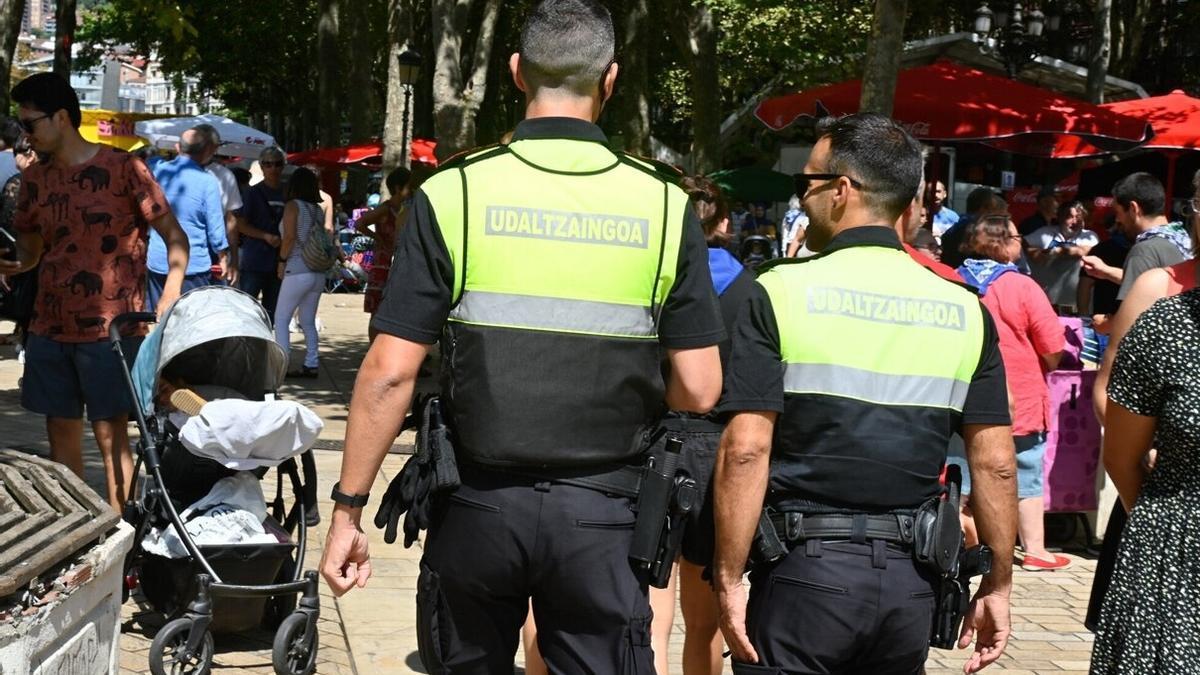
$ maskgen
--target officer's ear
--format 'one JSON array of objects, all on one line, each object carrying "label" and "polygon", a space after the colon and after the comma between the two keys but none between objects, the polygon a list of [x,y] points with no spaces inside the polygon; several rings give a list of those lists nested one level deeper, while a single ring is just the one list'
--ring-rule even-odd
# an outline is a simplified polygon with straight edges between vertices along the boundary
[{"label": "officer's ear", "polygon": [[529,92],[527,83],[524,80],[520,70],[520,57],[519,53],[514,53],[510,56],[509,63],[510,71],[516,86],[521,92],[525,93]]},{"label": "officer's ear", "polygon": [[615,88],[615,84],[619,70],[619,64],[614,61],[608,66],[602,79],[601,88],[601,100],[602,104],[607,103],[611,98]]}]

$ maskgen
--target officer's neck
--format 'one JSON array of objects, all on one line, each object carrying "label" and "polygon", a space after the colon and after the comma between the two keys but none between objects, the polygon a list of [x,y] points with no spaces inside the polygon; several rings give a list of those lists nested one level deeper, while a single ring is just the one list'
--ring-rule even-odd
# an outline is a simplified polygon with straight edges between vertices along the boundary
[{"label": "officer's neck", "polygon": [[537,96],[527,99],[527,104],[525,118],[529,119],[559,117],[579,119],[586,122],[593,123],[599,118],[601,107],[599,100],[594,97],[584,97],[548,96]]}]

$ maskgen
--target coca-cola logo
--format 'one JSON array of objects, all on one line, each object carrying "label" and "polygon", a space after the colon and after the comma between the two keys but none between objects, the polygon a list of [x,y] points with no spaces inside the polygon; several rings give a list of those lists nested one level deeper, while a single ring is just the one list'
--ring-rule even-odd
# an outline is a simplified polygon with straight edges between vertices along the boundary
[{"label": "coca-cola logo", "polygon": [[931,127],[930,123],[921,121],[911,123],[902,125],[913,137],[925,137],[929,136]]}]

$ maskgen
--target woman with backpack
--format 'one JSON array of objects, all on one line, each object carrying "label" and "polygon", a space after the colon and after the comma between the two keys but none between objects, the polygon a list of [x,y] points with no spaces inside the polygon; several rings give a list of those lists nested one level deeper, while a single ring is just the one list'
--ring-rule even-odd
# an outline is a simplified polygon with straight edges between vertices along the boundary
[{"label": "woman with backpack", "polygon": [[326,274],[338,260],[337,252],[324,228],[324,214],[316,175],[308,169],[298,167],[292,175],[288,185],[287,201],[282,215],[280,252],[277,269],[281,282],[274,320],[277,342],[290,354],[289,321],[299,308],[299,322],[305,336],[306,352],[302,367],[288,373],[288,377],[316,378],[318,373],[318,335],[316,325],[317,308],[325,285]]}]

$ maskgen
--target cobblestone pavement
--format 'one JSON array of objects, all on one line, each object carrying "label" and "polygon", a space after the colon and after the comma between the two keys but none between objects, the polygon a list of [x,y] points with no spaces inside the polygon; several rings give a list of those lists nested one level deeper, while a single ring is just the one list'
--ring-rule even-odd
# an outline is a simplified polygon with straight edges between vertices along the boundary
[{"label": "cobblestone pavement", "polygon": [[[318,674],[395,674],[423,672],[416,654],[414,599],[420,549],[384,545],[381,532],[368,527],[375,571],[368,587],[336,600],[322,584]],[[1066,571],[1031,573],[1016,570],[1013,613],[1014,635],[1007,654],[991,671],[1034,673],[1086,673],[1092,638],[1082,625],[1095,562],[1072,555],[1075,565]],[[361,312],[361,296],[325,295],[319,313],[324,325],[320,378],[287,383],[281,394],[311,406],[327,423],[316,452],[322,498],[337,477],[348,403],[357,367],[366,349],[366,316]],[[0,437],[4,444],[48,455],[43,421],[20,410],[17,382],[21,372],[8,347],[0,347]],[[214,675],[271,674],[270,632],[259,631],[217,638]],[[144,611],[132,599],[123,607],[120,673],[147,673],[149,644],[162,619]],[[960,673],[965,653],[932,650],[927,666],[929,675]],[[403,464],[405,446],[411,447],[411,437],[401,437],[394,454],[389,455],[372,491],[378,495]],[[86,478],[91,486],[103,489],[103,470],[92,439],[85,440]],[[315,569],[329,516],[328,499],[322,499],[323,524],[311,531],[307,567]],[[685,628],[677,611],[671,648],[672,675],[678,672]],[[0,322],[0,334],[8,334],[10,325]],[[518,653],[517,672],[524,660]]]}]

